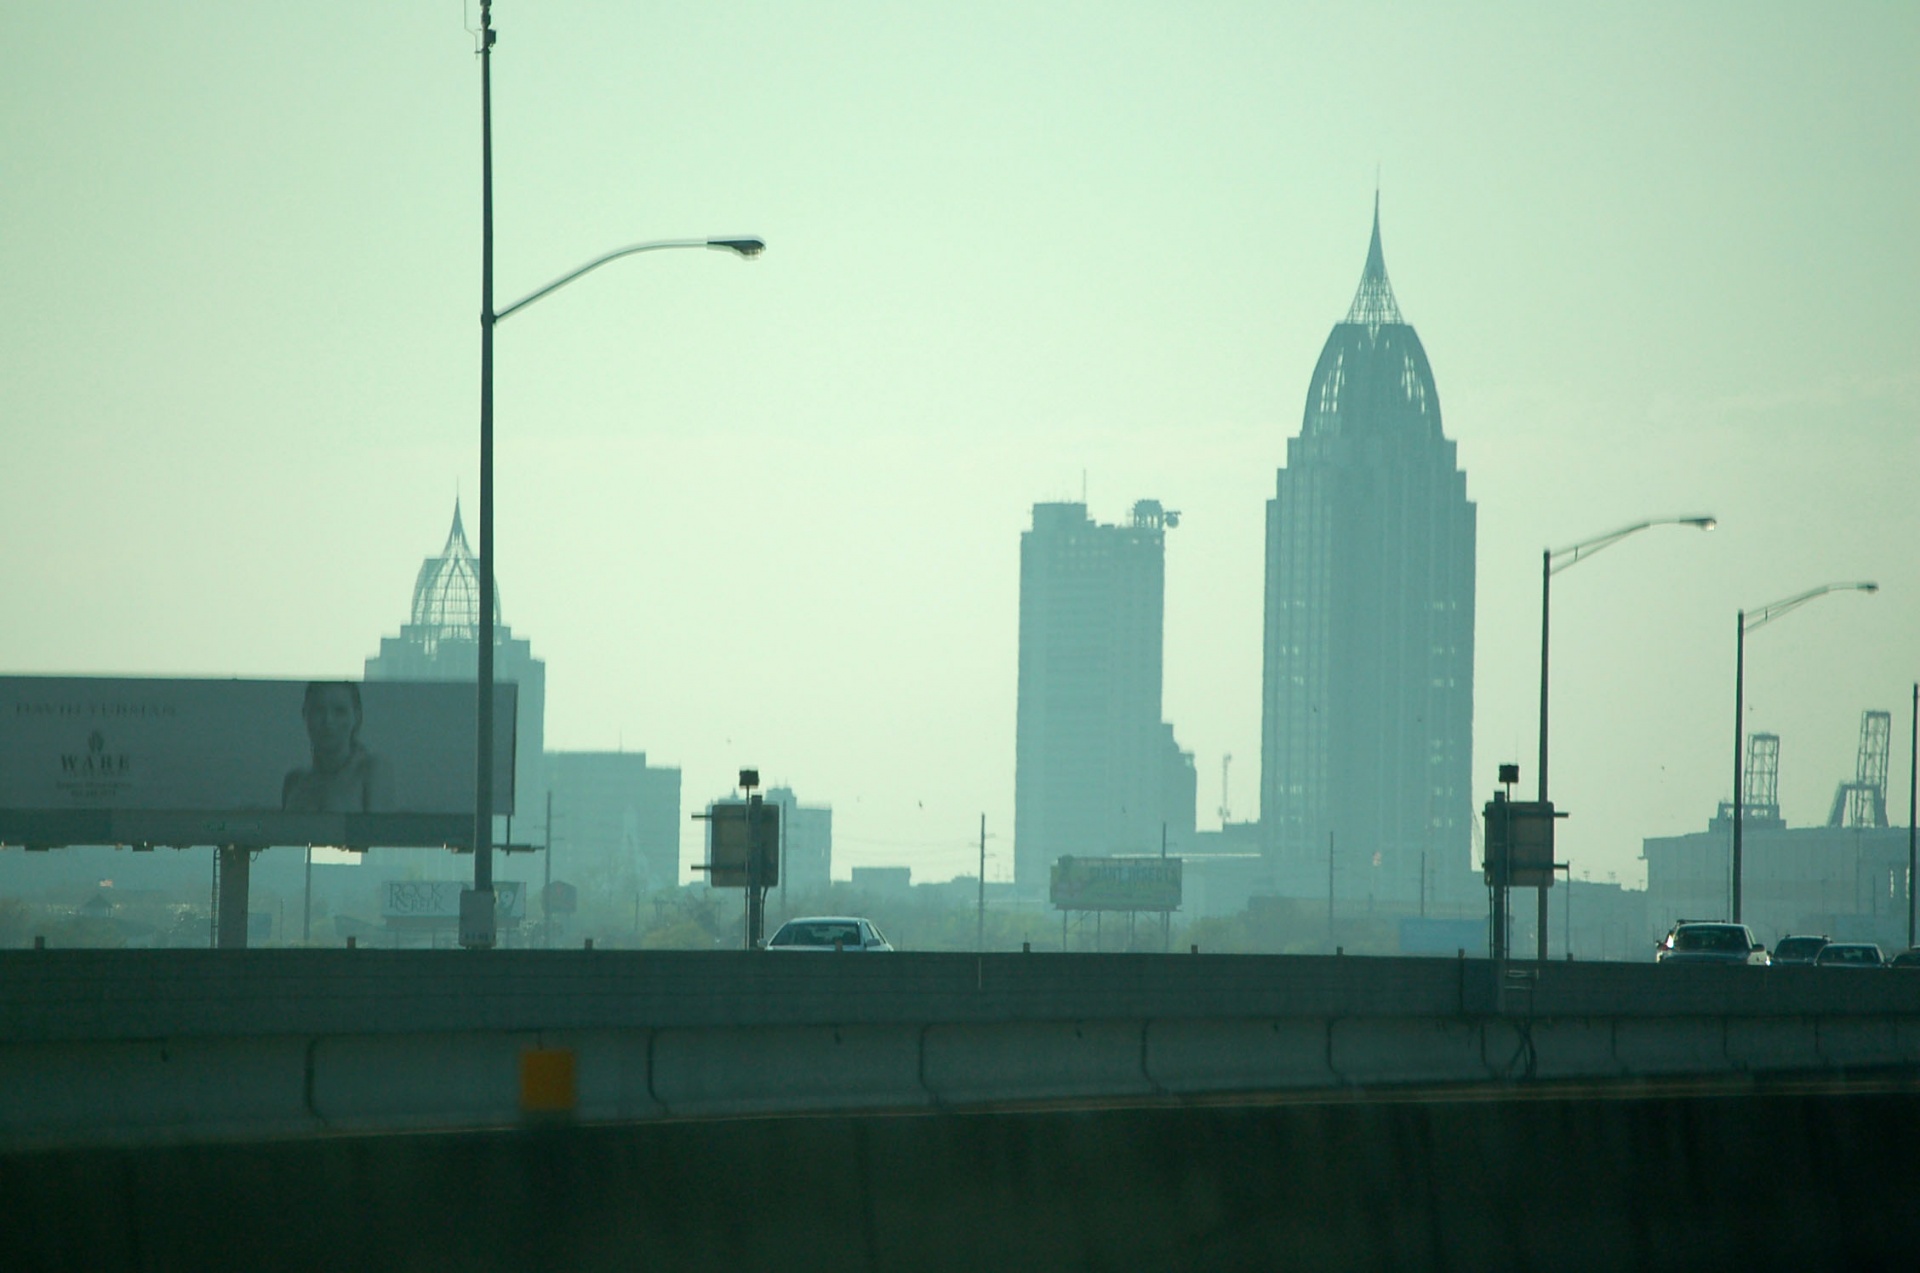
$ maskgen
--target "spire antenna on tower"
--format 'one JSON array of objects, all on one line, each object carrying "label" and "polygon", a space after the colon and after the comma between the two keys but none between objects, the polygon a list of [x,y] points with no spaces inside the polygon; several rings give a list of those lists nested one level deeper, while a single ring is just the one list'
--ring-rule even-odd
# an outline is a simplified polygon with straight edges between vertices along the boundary
[{"label": "spire antenna on tower", "polygon": [[1385,267],[1380,232],[1379,191],[1376,187],[1374,202],[1374,212],[1370,243],[1362,278],[1345,322],[1367,325],[1370,335],[1375,335],[1382,324],[1403,324],[1404,320],[1398,308]]}]

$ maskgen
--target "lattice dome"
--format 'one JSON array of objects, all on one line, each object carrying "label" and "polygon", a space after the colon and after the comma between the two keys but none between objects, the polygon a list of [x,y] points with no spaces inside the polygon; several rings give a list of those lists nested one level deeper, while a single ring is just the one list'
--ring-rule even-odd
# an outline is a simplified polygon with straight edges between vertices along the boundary
[{"label": "lattice dome", "polygon": [[1364,273],[1347,317],[1331,331],[1309,387],[1302,431],[1305,437],[1323,437],[1362,434],[1377,436],[1405,433],[1436,438],[1441,436],[1440,406],[1430,364],[1416,332],[1401,316],[1388,279],[1381,244],[1377,195],[1372,231]]},{"label": "lattice dome", "polygon": [[[411,607],[411,624],[441,639],[477,640],[480,597],[478,561],[465,536],[459,505],[457,500],[450,532],[440,556],[425,558],[416,580]],[[493,599],[494,623],[499,626],[502,617],[497,582]]]}]

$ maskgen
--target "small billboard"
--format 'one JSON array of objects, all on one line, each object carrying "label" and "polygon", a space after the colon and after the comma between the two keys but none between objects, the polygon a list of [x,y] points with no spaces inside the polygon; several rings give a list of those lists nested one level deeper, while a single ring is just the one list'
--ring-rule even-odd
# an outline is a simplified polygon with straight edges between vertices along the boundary
[{"label": "small billboard", "polygon": [[[780,805],[754,797],[747,801],[720,801],[708,807],[708,874],[710,886],[745,888],[752,884],[768,889],[779,884]],[[757,856],[757,880],[753,870]]]},{"label": "small billboard", "polygon": [[1063,856],[1052,866],[1050,896],[1052,906],[1065,910],[1132,911],[1172,911],[1180,909],[1182,897],[1182,862],[1180,858],[1138,857],[1085,857]]},{"label": "small billboard", "polygon": [[[396,831],[410,815],[472,816],[475,784],[475,689],[473,683],[400,681],[293,681],[137,678],[0,677],[0,840],[31,842],[35,835],[16,829],[83,822],[114,828],[113,842],[128,840],[276,843],[342,842],[309,838],[347,819],[379,820]],[[512,813],[515,685],[495,686],[494,813]],[[144,836],[128,830],[138,824],[154,829]]]},{"label": "small billboard", "polygon": [[1483,874],[1488,886],[1500,886],[1504,869],[1507,887],[1551,888],[1554,883],[1554,825],[1556,818],[1565,817],[1551,802],[1510,801],[1498,793],[1483,808],[1485,843]]},{"label": "small billboard", "polygon": [[[390,929],[424,929],[451,928],[459,922],[462,893],[471,887],[471,881],[386,880],[382,916]],[[525,917],[526,888],[521,881],[495,880],[492,886],[497,920],[503,926],[517,926]]]}]

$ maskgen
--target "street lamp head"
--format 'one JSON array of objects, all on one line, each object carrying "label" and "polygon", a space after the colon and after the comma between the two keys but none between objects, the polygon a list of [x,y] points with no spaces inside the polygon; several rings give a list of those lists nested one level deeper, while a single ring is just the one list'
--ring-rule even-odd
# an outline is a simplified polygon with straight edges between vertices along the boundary
[{"label": "street lamp head", "polygon": [[1704,531],[1711,531],[1717,528],[1717,519],[1711,516],[1681,518],[1681,524],[1695,527]]},{"label": "street lamp head", "polygon": [[1878,592],[1878,582],[1866,581],[1854,585],[1858,590],[1869,594]]},{"label": "street lamp head", "polygon": [[746,259],[754,258],[764,252],[765,244],[762,239],[755,237],[739,237],[735,238],[712,238],[707,240],[706,246],[712,249],[730,251]]}]

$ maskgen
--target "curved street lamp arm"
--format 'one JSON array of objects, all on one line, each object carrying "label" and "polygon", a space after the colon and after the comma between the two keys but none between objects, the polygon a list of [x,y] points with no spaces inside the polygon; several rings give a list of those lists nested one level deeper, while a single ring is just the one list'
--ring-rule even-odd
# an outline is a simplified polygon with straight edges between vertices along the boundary
[{"label": "curved street lamp arm", "polygon": [[1713,530],[1717,525],[1717,520],[1711,516],[1687,516],[1645,520],[1567,547],[1548,551],[1549,573],[1556,573],[1640,531],[1661,525],[1689,525],[1704,530]]},{"label": "curved street lamp arm", "polygon": [[1753,610],[1743,612],[1742,632],[1750,632],[1821,596],[1838,591],[1858,591],[1873,593],[1878,591],[1877,583],[1870,581],[1829,583]]},{"label": "curved street lamp arm", "polygon": [[650,241],[619,248],[592,260],[497,311],[493,316],[496,322],[603,265],[626,256],[653,250],[707,248],[733,252],[744,258],[754,257],[764,250],[764,242],[758,238],[742,237]]}]

